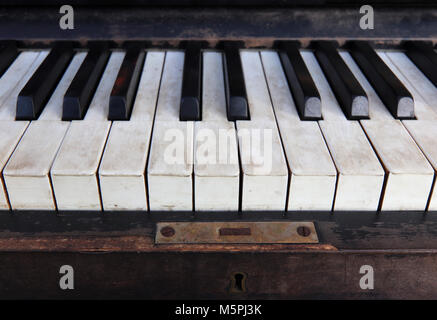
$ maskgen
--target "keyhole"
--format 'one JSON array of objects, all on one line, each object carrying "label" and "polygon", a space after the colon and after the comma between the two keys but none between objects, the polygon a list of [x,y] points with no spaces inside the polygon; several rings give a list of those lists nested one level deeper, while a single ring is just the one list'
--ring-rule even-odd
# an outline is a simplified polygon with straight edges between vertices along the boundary
[{"label": "keyhole", "polygon": [[236,272],[238,273],[234,273],[231,278],[231,284],[230,291],[234,293],[241,293],[246,291],[246,287],[245,283],[247,276],[246,274],[241,272]]}]

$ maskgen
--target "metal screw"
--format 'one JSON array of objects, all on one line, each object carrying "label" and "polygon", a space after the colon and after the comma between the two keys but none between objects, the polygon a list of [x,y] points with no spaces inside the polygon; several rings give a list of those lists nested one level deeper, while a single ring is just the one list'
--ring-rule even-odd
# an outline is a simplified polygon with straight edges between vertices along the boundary
[{"label": "metal screw", "polygon": [[165,227],[164,227],[160,230],[161,234],[165,237],[172,237],[175,233],[175,232],[174,228],[170,227],[171,226],[167,226]]},{"label": "metal screw", "polygon": [[300,236],[304,237],[308,237],[311,233],[311,231],[308,227],[304,226],[300,226],[297,228],[297,232]]}]

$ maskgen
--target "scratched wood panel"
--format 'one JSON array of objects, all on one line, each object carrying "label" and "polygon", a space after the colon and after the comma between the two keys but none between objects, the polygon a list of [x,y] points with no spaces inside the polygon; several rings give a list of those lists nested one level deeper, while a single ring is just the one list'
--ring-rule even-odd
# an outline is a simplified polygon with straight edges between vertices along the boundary
[{"label": "scratched wood panel", "polygon": [[[236,254],[231,252],[210,254],[200,253],[116,253],[100,254],[64,253],[1,253],[0,280],[0,298],[68,298],[93,299],[106,298],[193,299],[261,299],[326,298],[367,299],[371,298],[400,299],[437,299],[437,253],[414,252],[408,253],[400,251],[386,252],[378,254],[354,251],[345,253],[307,252],[289,252],[281,253],[261,252],[255,253],[251,252]],[[75,290],[60,290],[58,285],[60,276],[59,267],[66,264],[74,266],[75,274]],[[374,290],[362,290],[358,284],[363,275],[359,272],[362,265],[371,265],[374,270]],[[233,281],[238,274],[245,275],[244,290],[236,290]]]}]

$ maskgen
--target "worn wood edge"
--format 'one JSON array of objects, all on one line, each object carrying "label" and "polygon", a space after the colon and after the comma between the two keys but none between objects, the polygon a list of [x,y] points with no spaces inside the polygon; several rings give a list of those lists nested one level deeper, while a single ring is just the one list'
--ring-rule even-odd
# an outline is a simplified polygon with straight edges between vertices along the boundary
[{"label": "worn wood edge", "polygon": [[112,236],[78,235],[64,236],[54,235],[52,236],[13,236],[6,238],[0,238],[0,252],[15,252],[19,251],[34,252],[278,252],[309,251],[313,252],[318,251],[337,251],[337,248],[329,244],[159,244],[155,244],[153,238],[149,236],[139,235]]},{"label": "worn wood edge", "polygon": [[[0,29],[0,39],[13,39],[25,41],[48,43],[53,40],[76,40],[84,44],[88,40],[112,40],[120,44],[126,40],[169,41],[186,39],[193,40],[207,40],[212,44],[219,40],[254,40],[252,46],[262,45],[277,39],[300,39],[304,42],[314,39],[335,39],[342,41],[349,39],[375,39],[379,40],[426,39],[436,40],[435,30],[437,10],[435,6],[422,8],[378,8],[376,12],[375,27],[372,31],[360,29],[358,21],[360,17],[358,8],[329,7],[307,8],[265,8],[261,9],[233,8],[196,8],[192,9],[168,8],[119,8],[115,10],[109,8],[75,7],[75,23],[78,27],[68,32],[51,23],[41,23],[41,21],[56,21],[60,18],[58,11],[47,8],[34,8],[23,15],[23,8],[6,7],[0,8],[3,28]],[[136,30],[142,30],[141,35]],[[35,23],[40,27],[34,28]]]},{"label": "worn wood edge", "polygon": [[54,235],[50,236],[13,236],[6,238],[0,238],[0,253],[13,252],[37,252],[54,253],[58,252],[71,253],[130,253],[134,252],[139,253],[250,253],[323,253],[356,254],[437,254],[437,249],[427,249],[415,248],[407,249],[403,248],[377,249],[373,248],[341,249],[327,243],[315,244],[155,244],[153,238],[149,236],[139,235],[117,235],[113,236],[109,235],[104,236],[88,235],[75,235],[65,236]]}]

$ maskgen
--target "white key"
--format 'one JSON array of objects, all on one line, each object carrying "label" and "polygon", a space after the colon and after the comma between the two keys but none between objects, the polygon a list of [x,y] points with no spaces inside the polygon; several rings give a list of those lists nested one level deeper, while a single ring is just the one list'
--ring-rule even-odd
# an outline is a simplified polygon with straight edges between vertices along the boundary
[{"label": "white key", "polygon": [[101,195],[104,210],[147,210],[147,202],[145,178],[145,171],[152,127],[162,70],[165,56],[165,52],[152,52],[147,54],[145,63],[131,117],[129,121],[113,121],[100,166],[99,173]]},{"label": "white key", "polygon": [[329,85],[320,66],[319,65],[315,56],[311,51],[301,50],[300,52],[305,63],[312,76],[313,80],[316,85],[319,92],[321,98],[322,108],[322,112],[323,120],[328,121],[348,121],[344,114],[341,108],[336,99],[334,94]]},{"label": "white key", "polygon": [[399,121],[378,121],[368,120],[362,122],[364,128],[384,165],[387,172],[387,178],[381,210],[425,210],[433,181],[434,171],[424,156],[411,137]]},{"label": "white key", "polygon": [[238,211],[239,203],[239,166],[237,140],[234,123],[227,120],[222,55],[217,52],[205,52],[203,56],[202,115],[202,121],[195,122],[194,140],[195,206],[196,211],[204,211],[231,210]]},{"label": "white key", "polygon": [[[61,121],[62,100],[63,96],[75,75],[85,57],[86,53],[78,53],[74,57],[59,83],[41,115],[39,120],[33,121],[29,126],[7,164],[3,172],[6,185],[12,209],[26,210],[30,209],[39,210],[55,210],[56,208],[49,176],[49,171],[56,153],[70,123]],[[58,115],[58,118],[54,117],[49,117],[52,113]]]},{"label": "white key", "polygon": [[385,106],[362,72],[349,53],[345,51],[341,51],[340,55],[343,59],[348,67],[354,75],[365,91],[368,98],[369,104],[369,118],[373,120],[395,120],[391,114]]},{"label": "white key", "polygon": [[8,120],[15,121],[16,108],[17,104],[17,98],[19,94],[29,80],[37,69],[41,63],[42,63],[49,53],[49,51],[41,51],[30,66],[25,74],[21,78],[15,86],[10,92],[10,95],[1,103],[0,114],[0,119],[4,120]]},{"label": "white key", "polygon": [[287,196],[288,178],[288,169],[281,143],[270,97],[266,82],[259,52],[247,51],[241,51],[241,58],[251,119],[250,121],[237,121],[237,128],[243,175],[242,198],[242,210],[285,210]]},{"label": "white key", "polygon": [[96,91],[87,111],[83,120],[88,121],[102,121],[106,122],[107,120],[109,109],[109,103],[110,95],[122,63],[125,56],[125,52],[118,51],[120,52],[113,52],[111,55]]},{"label": "white key", "polygon": [[302,52],[303,57],[319,91],[321,98],[324,121],[318,121],[337,169],[338,175],[336,196],[334,204],[334,210],[377,210],[383,185],[384,175],[384,171],[365,134],[357,121],[348,121],[342,112],[321,69],[312,53],[306,52]]},{"label": "white key", "polygon": [[[28,71],[40,53],[36,51],[22,52],[14,61],[0,79],[0,109],[6,99],[13,94],[14,89],[18,84],[21,79]],[[0,118],[0,170],[2,170],[16,146],[28,125],[29,121],[14,121]],[[4,182],[2,177],[1,181],[0,202],[0,209],[8,209],[10,208]]]},{"label": "white key", "polygon": [[12,155],[3,172],[6,185],[12,209],[56,210],[49,177],[48,175],[53,160],[64,135],[69,125],[67,122],[43,121],[34,121],[29,127]]},{"label": "white key", "polygon": [[124,57],[124,53],[120,52],[112,53],[95,94],[90,104],[89,109],[84,118],[84,120],[72,121],[59,150],[50,172],[53,184],[54,192],[57,204],[59,210],[101,210],[100,196],[97,173],[101,157],[109,130],[112,122],[106,120],[108,112],[109,99],[115,80]]},{"label": "white key", "polygon": [[[9,158],[26,129],[28,125],[28,121],[6,121],[0,120],[0,168],[3,169]],[[0,209],[8,209],[10,208],[6,191],[5,184],[2,177],[1,181],[2,187],[0,194]]]},{"label": "white key", "polygon": [[81,52],[74,55],[73,59],[65,73],[61,79],[56,89],[53,93],[43,110],[38,118],[38,120],[58,121],[62,119],[62,110],[63,98],[69,86],[73,80],[82,63],[86,57],[87,53],[85,52]]},{"label": "white key", "polygon": [[381,206],[381,210],[425,210],[433,180],[433,170],[424,156],[400,121],[394,119],[386,113],[381,112],[385,106],[377,96],[374,90],[368,82],[364,80],[364,76],[359,69],[359,68],[348,53],[344,52],[341,55],[362,86],[369,98],[370,120],[362,120],[361,123],[384,166],[387,176],[383,199]]},{"label": "white key", "polygon": [[5,72],[0,79],[0,106],[8,96],[10,96],[13,90],[18,84],[19,82],[29,70],[37,57],[39,56],[40,52],[36,51],[21,52],[14,61]]},{"label": "white key", "polygon": [[291,173],[291,177],[288,204],[288,210],[321,210],[328,211],[332,209],[335,191],[337,172],[326,145],[317,122],[313,121],[301,121],[299,117],[277,53],[264,50],[261,55],[277,121]]},{"label": "white key", "polygon": [[[420,148],[435,171],[437,171],[437,147],[436,149],[437,141],[437,122],[434,120],[409,120],[407,121],[403,121],[404,126],[406,127],[413,138]],[[433,211],[437,210],[437,192],[435,184],[429,199],[428,210]]]},{"label": "white key", "polygon": [[158,95],[165,58],[165,51],[149,51],[147,54],[135,101],[129,122],[130,121],[142,121],[153,122],[155,114]]},{"label": "white key", "polygon": [[[416,81],[412,76],[409,70],[413,70],[412,65],[404,64],[409,60],[404,53],[398,52],[390,52],[378,51],[378,54],[385,63],[389,66],[392,71],[396,76],[404,85],[413,97],[414,101],[414,108],[416,119],[437,120],[437,108],[433,106],[434,101],[429,102],[424,99],[422,95],[422,88],[418,89],[413,85]],[[406,75],[408,73],[411,78],[412,82],[408,81],[404,73],[404,71]],[[398,63],[396,64],[392,63],[394,59]],[[402,69],[401,73],[400,67]],[[396,65],[399,64],[399,67]]]},{"label": "white key", "polygon": [[386,51],[385,56],[389,58],[385,60],[389,65],[393,72],[404,84],[410,91],[412,91],[421,98],[421,106],[424,110],[416,116],[417,119],[422,120],[430,120],[430,117],[437,121],[437,89],[433,84],[416,66],[407,56],[404,52],[392,52]]},{"label": "white key", "polygon": [[[431,109],[435,114],[437,99],[437,89],[429,80],[414,64],[405,54],[398,52],[387,52],[386,55],[390,60],[393,65],[394,72],[401,77],[418,93],[423,100],[422,106],[426,106],[426,117],[421,114],[416,115],[418,120],[414,120],[402,121],[405,126],[431,164],[435,172],[437,169],[437,151],[436,147],[437,141],[437,119],[431,115]],[[437,210],[437,191],[434,184],[433,191],[429,199],[428,210],[433,211]]]},{"label": "white key", "polygon": [[149,205],[151,211],[161,210],[166,211],[176,210],[189,211],[193,210],[193,187],[192,183],[193,165],[193,121],[179,121],[179,110],[181,95],[184,54],[180,52],[167,52],[163,72],[157,106],[155,121],[153,129],[151,146],[147,170],[148,179]]}]

